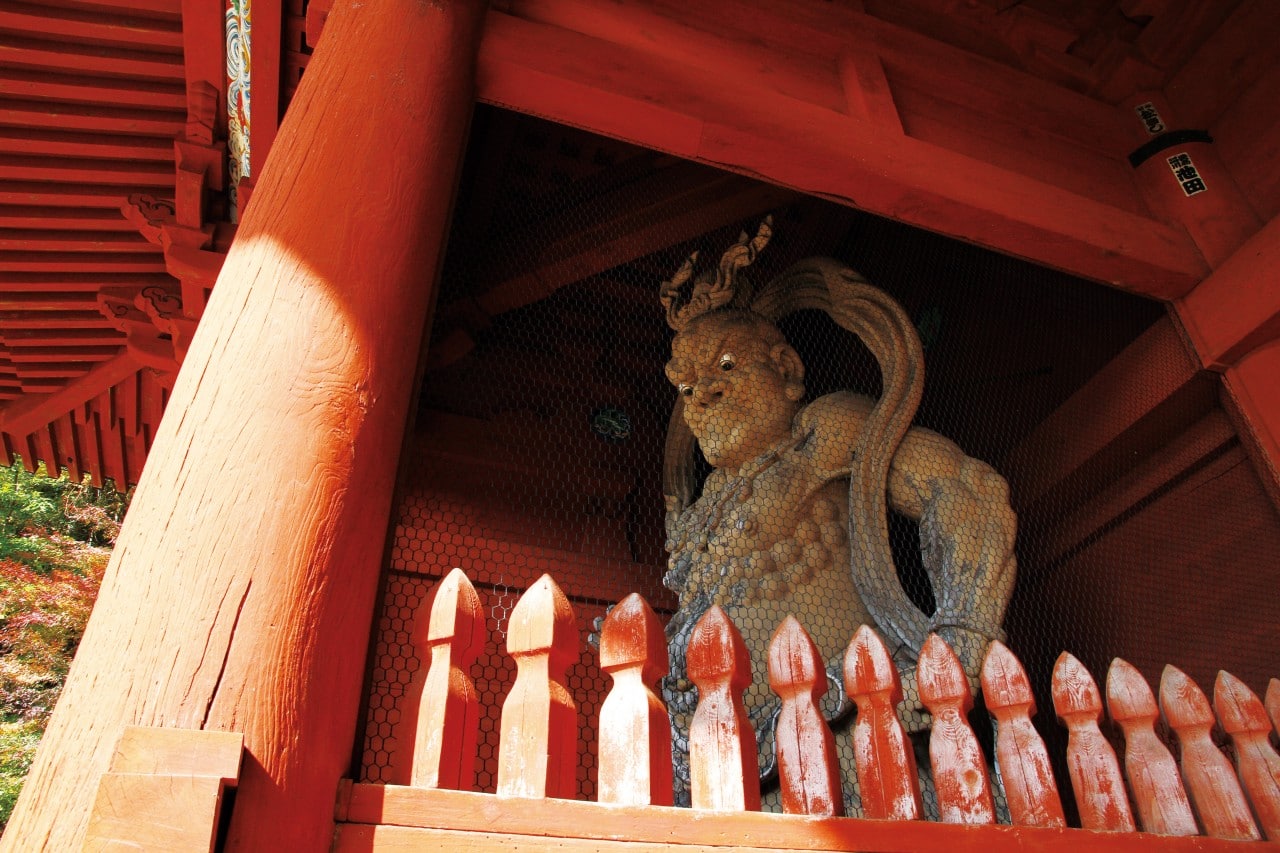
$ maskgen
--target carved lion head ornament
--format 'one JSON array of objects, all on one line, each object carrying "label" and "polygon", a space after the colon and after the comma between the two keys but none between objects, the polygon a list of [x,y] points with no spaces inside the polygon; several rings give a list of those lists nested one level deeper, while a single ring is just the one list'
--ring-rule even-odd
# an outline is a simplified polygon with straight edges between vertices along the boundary
[{"label": "carved lion head ornament", "polygon": [[[713,269],[697,274],[697,252],[685,260],[671,280],[662,282],[659,295],[669,325],[679,334],[698,316],[722,310],[745,309],[772,323],[800,310],[817,309],[826,312],[838,325],[858,336],[876,358],[882,375],[883,392],[867,420],[857,445],[848,449],[852,458],[849,517],[852,569],[856,586],[871,614],[890,641],[918,652],[928,634],[928,618],[907,599],[896,574],[889,543],[886,490],[890,463],[914,417],[924,389],[923,351],[913,323],[899,304],[842,262],[820,257],[797,262],[756,291],[738,274],[753,262],[772,237],[772,218],[765,218],[753,238],[744,231]],[[696,486],[696,439],[683,417],[684,398],[677,396],[667,433],[663,480],[669,528],[691,503]]]}]

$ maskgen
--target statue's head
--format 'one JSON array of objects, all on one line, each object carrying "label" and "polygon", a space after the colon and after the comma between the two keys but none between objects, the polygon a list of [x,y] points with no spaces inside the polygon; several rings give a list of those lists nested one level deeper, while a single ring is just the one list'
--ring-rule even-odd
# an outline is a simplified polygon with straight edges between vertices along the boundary
[{"label": "statue's head", "polygon": [[803,362],[772,323],[747,309],[721,309],[698,316],[675,336],[665,373],[683,399],[683,415],[708,461],[716,467],[738,468],[790,435],[792,422],[805,391]]},{"label": "statue's head", "polygon": [[677,331],[665,373],[683,399],[683,415],[708,461],[716,467],[738,468],[790,435],[791,423],[804,393],[802,361],[774,324],[748,308],[750,291],[738,278],[738,272],[752,262],[771,237],[771,219],[766,219],[753,239],[744,232],[735,245],[725,252],[717,268],[694,277],[697,254],[690,255],[670,281],[664,282],[660,294],[669,325]]}]

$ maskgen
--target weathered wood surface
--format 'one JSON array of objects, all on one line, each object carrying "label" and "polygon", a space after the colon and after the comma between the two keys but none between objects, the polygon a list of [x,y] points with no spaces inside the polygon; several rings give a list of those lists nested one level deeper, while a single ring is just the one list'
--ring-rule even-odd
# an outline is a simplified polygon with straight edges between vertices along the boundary
[{"label": "weathered wood surface", "polygon": [[769,671],[770,686],[781,699],[781,708],[775,731],[777,763],[780,777],[782,806],[785,813],[827,816],[844,815],[844,803],[834,736],[822,714],[819,703],[828,688],[824,665],[816,645],[795,617],[789,614],[776,631],[770,644]]},{"label": "weathered wood surface", "polygon": [[1052,696],[1056,713],[1069,730],[1067,761],[1074,794],[1082,826],[1087,829],[1116,832],[1135,832],[1135,825],[1115,752],[1097,727],[1102,715],[1102,699],[1092,675],[1073,655],[1063,652],[1056,662],[1052,677]]},{"label": "weathered wood surface", "polygon": [[933,717],[929,747],[940,818],[944,823],[995,823],[995,813],[988,778],[985,758],[967,719],[967,713],[973,708],[973,700],[962,665],[950,647],[936,634],[930,634],[921,651],[917,672],[917,681],[922,701]]},{"label": "weathered wood surface", "polygon": [[1256,839],[1260,837],[1234,769],[1229,761],[1212,740],[1211,732],[1216,722],[1212,709],[1206,696],[1196,683],[1175,666],[1165,665],[1159,689],[1159,703],[1166,722],[1176,734],[1181,747],[1181,769],[1192,804],[1207,834],[1216,837],[1230,839]]},{"label": "weathered wood surface", "polygon": [[509,619],[506,649],[518,665],[515,681],[503,704],[500,726],[497,790],[499,796],[532,798],[573,796],[576,789],[578,732],[576,704],[565,682],[566,670],[578,659],[579,649],[575,614],[570,603],[549,575],[544,575],[519,599]]},{"label": "weathered wood surface", "polygon": [[[1205,837],[1170,837],[1139,833],[1094,832],[1081,829],[949,824],[921,821],[893,821],[746,812],[720,813],[661,807],[623,806],[553,799],[531,804],[477,793],[356,783],[340,807],[345,813],[335,851],[435,850],[443,838],[456,849],[507,849],[525,851],[603,850],[696,851],[711,847],[722,853],[740,850],[900,851],[904,853],[1002,853],[1006,851],[1051,851],[1058,853],[1130,853],[1144,850],[1181,853],[1254,849],[1240,843]],[[377,835],[394,840],[385,847],[369,846]],[[435,827],[424,833],[414,827]]]},{"label": "weathered wood surface", "polygon": [[1213,705],[1223,729],[1231,738],[1234,748],[1239,779],[1250,802],[1259,827],[1266,838],[1280,842],[1280,757],[1269,741],[1272,728],[1261,701],[1245,684],[1226,671],[1220,671],[1215,682]]},{"label": "weathered wood surface", "polygon": [[0,848],[75,850],[83,839],[94,794],[122,725],[149,724],[243,732],[248,752],[229,829],[228,850],[316,850],[332,841],[334,790],[350,762],[392,490],[420,345],[473,101],[473,69],[484,4],[392,0],[371,4],[341,0],[287,115],[171,396],[171,414],[161,425],[71,674]]},{"label": "weathered wood surface", "polygon": [[655,689],[656,682],[669,671],[667,643],[659,619],[647,602],[636,593],[632,593],[611,610],[601,628],[600,667],[611,675],[613,684],[600,709],[597,787],[599,802],[626,805],[671,805],[673,801],[673,772],[670,722],[665,705]]},{"label": "weathered wood surface", "polygon": [[1175,760],[1155,731],[1159,710],[1154,693],[1137,668],[1117,657],[1109,668],[1106,685],[1108,709],[1111,717],[1123,729],[1125,742],[1125,769],[1142,830],[1161,835],[1197,835],[1198,829]]},{"label": "weathered wood surface", "polygon": [[847,692],[857,705],[858,711],[852,735],[864,817],[888,820],[916,820],[924,814],[913,748],[894,709],[903,698],[899,675],[883,640],[865,624],[858,629],[846,652],[843,673]]},{"label": "weathered wood surface", "polygon": [[1003,643],[994,640],[989,648],[982,668],[981,681],[985,705],[997,721],[996,757],[1012,821],[1018,825],[1048,827],[1065,827],[1066,823],[1047,750],[1030,718],[1037,711],[1030,683],[1020,662]]},{"label": "weathered wood surface", "polygon": [[[415,731],[412,749],[406,752],[410,771],[408,782],[414,786],[474,790],[480,710],[478,694],[469,670],[483,650],[487,636],[485,619],[479,596],[461,569],[455,568],[437,585],[424,628],[419,624],[416,638],[423,666],[419,668],[420,696],[410,689],[399,725]],[[393,765],[402,761],[393,756]]]},{"label": "weathered wood surface", "polygon": [[746,647],[741,635],[721,608],[714,606],[697,622],[690,640],[687,655],[688,674],[699,690],[699,700],[690,728],[690,784],[692,804],[695,809],[723,811],[758,811],[761,807],[758,756],[754,733],[744,704],[743,693],[751,681],[751,670]]},{"label": "weathered wood surface", "polygon": [[1274,678],[1270,680],[1265,696],[1264,705],[1268,715],[1276,732],[1280,734],[1280,679]]}]

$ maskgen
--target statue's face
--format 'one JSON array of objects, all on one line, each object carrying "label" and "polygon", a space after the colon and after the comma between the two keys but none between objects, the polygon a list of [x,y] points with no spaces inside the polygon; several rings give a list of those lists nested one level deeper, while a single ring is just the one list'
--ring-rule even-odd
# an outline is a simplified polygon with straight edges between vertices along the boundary
[{"label": "statue's face", "polygon": [[785,343],[769,343],[757,328],[723,315],[709,314],[694,321],[674,338],[666,373],[684,400],[684,417],[708,461],[716,467],[736,468],[760,455],[788,435],[802,389],[799,383],[803,369],[794,353]]}]

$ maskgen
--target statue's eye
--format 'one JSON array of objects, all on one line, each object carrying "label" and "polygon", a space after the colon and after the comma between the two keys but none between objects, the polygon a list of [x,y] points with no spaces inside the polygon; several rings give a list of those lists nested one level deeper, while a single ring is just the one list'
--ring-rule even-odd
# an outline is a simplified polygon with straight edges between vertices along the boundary
[{"label": "statue's eye", "polygon": [[726,372],[734,369],[735,365],[735,360],[732,354],[726,354],[722,355],[719,364],[721,370]]},{"label": "statue's eye", "polygon": [[678,386],[678,393],[685,397],[691,397],[693,393],[693,387],[686,383],[680,383]]}]

